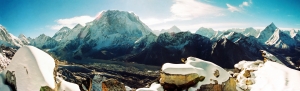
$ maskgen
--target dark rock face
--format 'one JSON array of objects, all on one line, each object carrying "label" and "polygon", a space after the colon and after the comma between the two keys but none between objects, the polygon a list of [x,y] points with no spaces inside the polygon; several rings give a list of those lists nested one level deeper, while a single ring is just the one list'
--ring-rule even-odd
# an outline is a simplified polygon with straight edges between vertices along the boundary
[{"label": "dark rock face", "polygon": [[233,43],[232,42],[225,38],[225,39],[220,40],[217,42],[213,44],[213,49],[211,54],[212,60],[210,61],[224,68],[233,68],[233,65],[237,63],[242,60],[251,60],[251,57],[247,56],[243,50],[237,45]]},{"label": "dark rock face", "polygon": [[79,73],[75,75],[74,72],[72,72],[66,69],[62,69],[60,68],[58,72],[62,75],[58,75],[61,77],[65,80],[69,82],[70,82],[78,84],[79,87],[81,91],[85,91],[84,87],[85,88],[88,89],[90,91],[90,90],[92,86],[92,80],[89,76],[88,74],[82,73],[81,72],[81,71],[85,71],[82,67],[82,69],[77,71],[78,73],[79,71]]},{"label": "dark rock face", "polygon": [[17,87],[16,84],[17,86],[16,82],[16,78],[13,70],[12,72],[8,70],[6,74],[6,78],[5,83],[9,85],[12,89],[13,91],[17,91]]},{"label": "dark rock face", "polygon": [[130,62],[135,62],[144,64],[161,66],[163,64],[167,62],[174,63],[181,63],[181,58],[185,58],[191,56],[198,57],[203,59],[206,60],[210,57],[206,56],[209,55],[211,48],[211,43],[209,39],[200,35],[196,34],[192,34],[189,32],[181,32],[177,33],[166,33],[159,35],[155,43],[150,44],[150,46],[139,53],[136,54],[126,59]]}]

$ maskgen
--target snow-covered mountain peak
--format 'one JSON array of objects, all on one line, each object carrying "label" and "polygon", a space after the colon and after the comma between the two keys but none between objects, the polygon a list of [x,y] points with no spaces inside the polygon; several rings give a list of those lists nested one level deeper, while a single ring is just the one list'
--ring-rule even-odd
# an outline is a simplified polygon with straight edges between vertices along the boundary
[{"label": "snow-covered mountain peak", "polygon": [[201,27],[196,31],[196,34],[199,34],[206,37],[210,38],[214,36],[216,32],[211,28],[207,28]]},{"label": "snow-covered mountain peak", "polygon": [[80,25],[82,24],[78,24],[71,30],[75,29],[82,28],[85,26]]},{"label": "snow-covered mountain peak", "polygon": [[25,38],[24,37],[26,38],[27,37],[23,34],[21,34],[17,37],[21,38]]},{"label": "snow-covered mountain peak", "polygon": [[271,24],[267,26],[264,30],[261,31],[258,38],[260,42],[264,44],[274,33],[276,29],[279,29],[274,25],[276,24],[272,23]]},{"label": "snow-covered mountain peak", "polygon": [[67,32],[67,31],[71,30],[71,29],[67,27],[63,27],[56,33],[63,32]]},{"label": "snow-covered mountain peak", "polygon": [[265,28],[265,30],[267,29],[270,30],[274,30],[278,28],[276,26],[273,22]]},{"label": "snow-covered mountain peak", "polygon": [[174,25],[175,26],[170,27],[172,28],[167,29],[163,29],[159,32],[162,33],[166,33],[164,32],[171,33],[177,33],[182,31],[178,28],[178,27]]},{"label": "snow-covered mountain peak", "polygon": [[293,37],[296,36],[297,32],[293,29],[289,31],[291,38],[295,38]]},{"label": "snow-covered mountain peak", "polygon": [[23,42],[24,46],[25,45],[29,44],[30,42],[25,35],[21,34],[17,37]]},{"label": "snow-covered mountain peak", "polygon": [[[112,34],[126,34],[138,36],[140,37],[140,36],[149,34],[151,31],[151,29],[140,20],[139,17],[132,13],[126,11],[112,10],[106,10],[108,11],[103,11],[96,19],[86,26],[86,27],[90,29],[87,31],[83,31],[83,35],[80,37],[85,37],[86,34],[89,30],[93,35],[90,37],[93,39],[98,38],[99,34],[111,35]],[[95,37],[94,35],[95,33]]]},{"label": "snow-covered mountain peak", "polygon": [[180,32],[181,31],[178,27],[174,25],[175,26],[173,26],[169,29],[167,30],[170,32]]},{"label": "snow-covered mountain peak", "polygon": [[71,29],[67,27],[64,27],[62,28],[57,32],[55,34],[52,38],[56,40],[57,41],[59,41],[63,39],[63,37],[64,37],[69,33]]}]

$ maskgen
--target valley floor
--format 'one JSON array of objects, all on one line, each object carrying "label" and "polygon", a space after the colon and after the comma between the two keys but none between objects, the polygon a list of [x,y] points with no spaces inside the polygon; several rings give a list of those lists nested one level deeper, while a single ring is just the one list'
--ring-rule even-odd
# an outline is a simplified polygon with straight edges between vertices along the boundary
[{"label": "valley floor", "polygon": [[158,80],[160,71],[159,71],[161,67],[157,66],[151,66],[142,64],[132,63],[119,62],[106,60],[90,59],[84,59],[80,60],[71,60],[67,62],[73,62],[75,63],[60,64],[59,67],[58,72],[60,72],[63,76],[67,76],[65,80],[76,83],[76,78],[72,79],[72,77],[68,77],[70,72],[74,77],[87,78],[92,78],[96,75],[100,75],[105,77],[108,78],[112,78],[116,79],[121,82],[122,82],[126,85],[133,88],[139,88],[144,87]]}]

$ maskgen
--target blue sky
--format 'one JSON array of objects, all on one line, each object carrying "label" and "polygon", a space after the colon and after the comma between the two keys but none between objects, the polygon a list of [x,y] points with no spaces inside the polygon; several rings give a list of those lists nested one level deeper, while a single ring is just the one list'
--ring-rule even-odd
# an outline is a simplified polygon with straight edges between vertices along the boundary
[{"label": "blue sky", "polygon": [[22,33],[27,36],[34,38],[43,33],[47,35],[51,36],[63,26],[67,26],[72,28],[79,23],[84,24],[87,22],[92,21],[102,10],[113,10],[132,11],[145,23],[153,30],[167,29],[175,25],[184,31],[190,30],[192,32],[197,30],[198,28],[203,27],[213,28],[215,30],[225,30],[231,28],[242,28],[253,27],[258,29],[262,29],[274,21],[274,24],[281,29],[300,29],[300,0],[0,0],[0,24],[6,27],[8,31],[16,36]]}]

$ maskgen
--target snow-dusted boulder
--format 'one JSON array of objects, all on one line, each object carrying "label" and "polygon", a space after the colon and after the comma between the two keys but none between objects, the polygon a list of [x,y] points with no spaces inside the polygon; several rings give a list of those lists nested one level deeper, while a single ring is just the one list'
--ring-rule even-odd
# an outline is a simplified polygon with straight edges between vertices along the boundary
[{"label": "snow-dusted boulder", "polygon": [[203,70],[200,68],[201,69],[196,69],[196,68],[190,65],[186,64],[177,64],[165,63],[162,67],[162,71],[160,75],[160,83],[163,87],[164,89],[169,91],[174,90],[179,90],[186,89],[186,87],[190,87],[196,84],[200,81],[201,81],[206,77],[201,76],[200,70]]},{"label": "snow-dusted boulder", "polygon": [[55,84],[53,71],[54,71],[55,64],[54,60],[51,56],[35,47],[31,46],[24,46],[18,50],[14,56],[11,63],[10,64],[7,68],[6,70],[14,74],[16,79],[14,79],[16,82],[16,87],[17,91],[38,91],[43,86],[48,86],[52,89],[55,89]]},{"label": "snow-dusted boulder", "polygon": [[[193,57],[188,57],[186,63],[187,64],[191,65],[196,68],[199,69],[199,68],[203,69],[198,71],[201,71],[197,73],[202,73],[200,74],[206,78],[201,82],[198,82],[196,85],[196,86],[189,88],[189,91],[194,91],[200,88],[202,86],[200,85],[211,84],[221,84],[229,79],[230,75],[228,72],[221,67],[211,62],[200,59]],[[219,74],[219,76],[215,76],[216,72],[217,70]]]},{"label": "snow-dusted boulder", "polygon": [[[163,65],[162,70],[160,82],[164,89],[165,90],[166,90],[165,82],[166,83],[170,84],[168,86],[174,85],[173,86],[173,88],[170,87],[166,89],[181,90],[187,89],[190,91],[194,91],[198,89],[203,85],[210,84],[221,84],[229,79],[230,76],[228,72],[219,66],[211,62],[206,61],[193,57],[188,57],[186,63],[184,64],[175,64],[167,63]],[[195,83],[190,83],[192,82],[197,82]]]},{"label": "snow-dusted boulder", "polygon": [[256,61],[241,61],[233,66],[240,71],[238,71],[235,73],[234,73],[233,77],[235,77],[237,81],[236,89],[243,90],[250,90],[252,86],[252,85],[256,83],[254,80],[256,76],[254,74],[255,70],[256,71],[263,66],[263,61],[258,60]]},{"label": "snow-dusted boulder", "polygon": [[[6,80],[10,85],[14,86],[14,89],[18,91],[39,91],[40,89],[55,90],[55,91],[58,89],[58,91],[80,91],[78,85],[71,83],[65,81],[61,79],[56,79],[57,83],[55,82],[55,75],[54,77],[55,69],[55,62],[53,58],[48,54],[37,48],[32,46],[24,46],[17,51],[12,59],[12,61],[5,71],[6,75]],[[58,82],[60,84],[59,88],[56,87]]]}]

